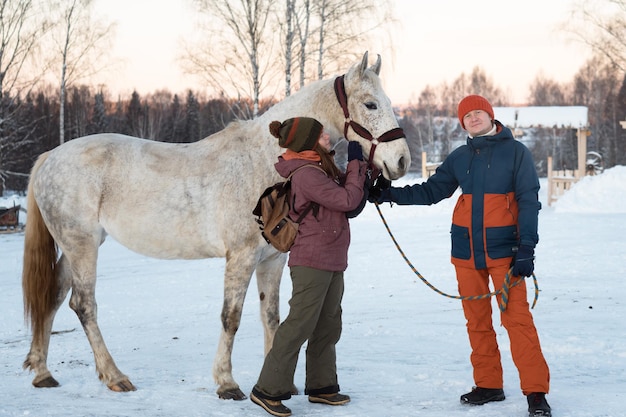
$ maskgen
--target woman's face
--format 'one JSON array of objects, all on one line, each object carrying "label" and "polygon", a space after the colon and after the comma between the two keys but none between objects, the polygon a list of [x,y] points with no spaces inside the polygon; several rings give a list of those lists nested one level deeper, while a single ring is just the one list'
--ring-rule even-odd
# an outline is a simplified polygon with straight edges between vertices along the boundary
[{"label": "woman's face", "polygon": [[330,135],[324,130],[323,129],[318,140],[318,144],[325,149],[327,150],[325,151],[329,151],[331,150],[331,146]]}]

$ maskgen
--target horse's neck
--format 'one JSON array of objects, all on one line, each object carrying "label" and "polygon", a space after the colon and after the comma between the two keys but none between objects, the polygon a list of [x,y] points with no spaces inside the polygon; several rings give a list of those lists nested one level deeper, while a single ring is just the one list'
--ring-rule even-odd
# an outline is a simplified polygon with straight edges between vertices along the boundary
[{"label": "horse's neck", "polygon": [[326,131],[333,137],[337,137],[342,136],[343,122],[343,115],[334,92],[334,79],[327,79],[314,82],[310,84],[276,104],[258,118],[263,123],[269,124],[272,120],[283,121],[289,118],[303,116],[311,117],[318,120],[323,124]]}]

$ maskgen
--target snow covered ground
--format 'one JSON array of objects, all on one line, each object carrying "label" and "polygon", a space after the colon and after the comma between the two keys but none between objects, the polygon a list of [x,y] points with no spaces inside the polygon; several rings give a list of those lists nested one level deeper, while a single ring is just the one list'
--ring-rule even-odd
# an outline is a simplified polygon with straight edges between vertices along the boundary
[{"label": "snow covered ground", "polygon": [[[0,234],[0,416],[138,416],[142,417],[203,416],[265,416],[269,415],[248,400],[240,402],[219,400],[210,372],[219,334],[224,260],[162,261],[136,255],[110,239],[101,248],[97,293],[100,326],[114,359],[139,390],[131,393],[112,393],[97,378],[90,347],[75,314],[64,304],[56,318],[49,356],[49,367],[62,386],[54,389],[36,389],[31,386],[32,375],[21,368],[30,344],[30,334],[23,321],[21,285],[22,234]],[[303,394],[286,402],[296,416],[337,416],[524,417],[527,407],[511,357],[506,333],[493,313],[503,358],[506,401],[478,407],[461,406],[458,398],[473,385],[468,343],[460,301],[439,295],[421,282],[399,255],[372,204],[352,224],[353,235],[344,301],[344,333],[338,345],[338,374],[342,391],[352,396],[352,402],[339,408],[309,403]],[[535,270],[541,293],[533,313],[553,380],[548,400],[556,417],[626,416],[626,178],[626,166],[606,170],[602,175],[585,178],[550,208],[546,202],[546,179],[542,180],[540,235]],[[402,249],[422,275],[443,292],[457,294],[453,268],[449,261],[449,225],[454,198],[431,207],[381,207]],[[256,283],[251,283],[233,353],[234,376],[244,392],[249,393],[257,378],[263,359],[262,330],[258,315]],[[287,312],[291,286],[286,269],[281,289],[282,312]],[[294,381],[303,390],[303,356]],[[0,206],[13,206],[12,198],[3,198]],[[402,184],[416,180],[410,177],[396,182]]]}]

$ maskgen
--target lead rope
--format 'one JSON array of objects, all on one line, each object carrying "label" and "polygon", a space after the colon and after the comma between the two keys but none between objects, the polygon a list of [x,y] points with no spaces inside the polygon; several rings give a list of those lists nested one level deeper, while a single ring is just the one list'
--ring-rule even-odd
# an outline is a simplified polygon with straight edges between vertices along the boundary
[{"label": "lead rope", "polygon": [[[445,297],[462,300],[478,300],[488,298],[494,296],[501,295],[501,299],[498,304],[501,312],[505,311],[507,307],[510,289],[524,281],[521,277],[518,280],[511,284],[511,275],[512,267],[506,274],[502,288],[496,291],[485,294],[473,296],[461,296],[451,295],[443,292],[434,286],[420,274],[407,257],[399,245],[389,227],[384,216],[383,215],[378,203],[374,203],[384,225],[386,229],[397,249],[408,265],[412,270],[421,280],[425,284],[434,291]],[[537,279],[534,273],[532,275],[535,289],[534,290],[534,300],[531,308],[534,308],[537,301],[539,292]]]}]

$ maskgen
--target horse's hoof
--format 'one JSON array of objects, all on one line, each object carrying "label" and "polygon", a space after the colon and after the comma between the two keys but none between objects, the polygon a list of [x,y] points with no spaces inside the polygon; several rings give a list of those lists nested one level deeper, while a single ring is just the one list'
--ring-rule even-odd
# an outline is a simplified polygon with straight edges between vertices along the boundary
[{"label": "horse's hoof", "polygon": [[132,383],[127,379],[126,379],[117,383],[109,385],[108,388],[113,391],[116,392],[125,392],[136,391],[136,389]]},{"label": "horse's hoof", "polygon": [[231,399],[234,400],[239,401],[247,399],[247,396],[238,388],[233,388],[235,389],[226,390],[221,392],[219,391],[217,392],[220,399],[224,399],[227,400]]},{"label": "horse's hoof", "polygon": [[59,385],[58,381],[57,381],[51,376],[49,376],[39,381],[33,381],[32,385],[38,388],[47,388],[58,387]]}]

